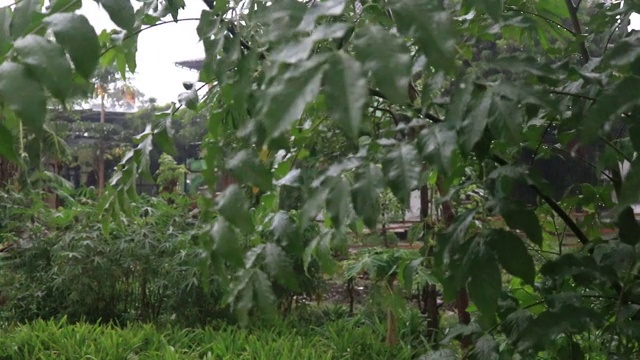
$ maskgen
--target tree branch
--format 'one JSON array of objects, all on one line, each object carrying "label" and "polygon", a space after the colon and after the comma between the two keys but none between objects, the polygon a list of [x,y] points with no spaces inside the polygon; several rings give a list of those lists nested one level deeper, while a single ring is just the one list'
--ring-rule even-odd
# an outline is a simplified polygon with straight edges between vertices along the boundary
[{"label": "tree branch", "polygon": [[562,24],[561,23],[540,14],[520,9],[516,7],[504,7],[509,11],[518,12],[541,18],[542,19],[551,23],[559,27],[568,32],[575,37],[577,35],[573,30]]},{"label": "tree branch", "polygon": [[[569,13],[572,24],[573,30],[575,36],[581,36],[582,34],[581,26],[578,17],[578,10],[579,2],[577,6],[573,4],[572,0],[565,0],[566,5]],[[587,48],[585,43],[582,38],[579,43],[581,56],[584,62],[586,63],[590,60],[590,56]]]},{"label": "tree branch", "polygon": [[[543,191],[534,185],[530,185],[530,186],[542,200],[550,206],[550,207],[565,223],[574,233],[579,240],[583,245],[587,245],[590,241],[584,232],[580,229],[576,223],[558,203],[550,197],[542,192]],[[435,123],[442,123],[444,120],[432,114],[427,113],[422,115]],[[507,161],[492,153],[491,157],[493,161],[502,166],[508,165]],[[375,89],[369,89],[369,95],[384,99],[388,99],[381,92]]]},{"label": "tree branch", "polygon": [[[530,188],[534,190],[539,197],[555,212],[572,231],[578,239],[583,245],[587,245],[590,241],[584,232],[580,229],[576,223],[569,215],[557,202],[547,195],[543,193],[541,189],[531,183]],[[491,157],[493,161],[502,166],[508,165],[508,162],[502,158],[494,154]]]}]

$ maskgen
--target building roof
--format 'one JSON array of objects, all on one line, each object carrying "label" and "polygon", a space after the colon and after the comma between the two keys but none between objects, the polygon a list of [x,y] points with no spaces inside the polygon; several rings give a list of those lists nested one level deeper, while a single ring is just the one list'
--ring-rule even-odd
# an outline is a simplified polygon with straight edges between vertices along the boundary
[{"label": "building roof", "polygon": [[196,60],[188,60],[177,62],[174,64],[178,67],[185,68],[190,70],[199,71],[203,68],[204,59],[198,59]]}]

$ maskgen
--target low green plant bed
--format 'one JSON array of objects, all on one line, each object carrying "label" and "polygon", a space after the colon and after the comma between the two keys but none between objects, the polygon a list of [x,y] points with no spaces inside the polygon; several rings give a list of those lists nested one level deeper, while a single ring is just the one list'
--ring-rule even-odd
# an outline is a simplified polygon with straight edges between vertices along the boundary
[{"label": "low green plant bed", "polygon": [[150,325],[135,324],[124,328],[108,325],[99,325],[83,323],[71,324],[65,320],[59,321],[34,321],[25,325],[11,326],[0,330],[0,360],[37,359],[155,359],[270,359],[322,360],[327,359],[408,359],[416,357],[415,350],[404,344],[392,347],[383,344],[383,334],[370,324],[363,326],[361,320],[355,318],[330,321],[318,327],[290,321],[274,326],[244,329],[228,326],[193,329],[169,328],[163,329]]}]

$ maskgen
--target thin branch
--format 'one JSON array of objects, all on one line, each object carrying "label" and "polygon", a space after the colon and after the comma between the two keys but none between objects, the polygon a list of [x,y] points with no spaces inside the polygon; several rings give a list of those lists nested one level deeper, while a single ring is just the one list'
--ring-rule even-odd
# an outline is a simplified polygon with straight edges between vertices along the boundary
[{"label": "thin branch", "polygon": [[[583,245],[587,245],[590,241],[584,232],[580,229],[576,223],[562,207],[553,199],[549,196],[545,194],[542,190],[535,185],[531,184],[530,188],[534,190],[537,194],[565,223],[574,233],[578,239]],[[508,162],[495,154],[491,156],[493,161],[502,166],[508,165]]]},{"label": "thin branch", "polygon": [[[199,21],[199,18],[186,18],[182,19],[179,19],[175,21],[173,20],[160,21],[154,24],[148,26],[126,34],[123,38],[123,41],[128,39],[134,36],[138,35],[144,31],[155,27],[171,23],[175,23],[183,21]],[[100,57],[104,56],[107,53],[117,47],[117,45],[112,45],[101,52]]]},{"label": "thin branch", "polygon": [[605,45],[603,51],[603,55],[606,53],[614,35],[619,28],[622,22],[622,19],[614,28],[608,37]]},{"label": "thin branch", "polygon": [[559,27],[568,32],[575,37],[577,34],[575,31],[562,24],[561,23],[540,14],[520,9],[516,7],[506,7],[506,10],[511,11],[518,12],[538,17],[555,25]]},{"label": "thin branch", "polygon": [[594,98],[590,96],[576,93],[569,92],[557,90],[550,90],[548,91],[552,94],[561,95],[567,96],[580,98],[586,100],[592,101],[596,101],[596,98]]},{"label": "thin branch", "polygon": [[634,160],[630,158],[620,149],[614,144],[612,142],[605,138],[601,135],[599,135],[599,139],[605,143],[606,145],[610,147],[624,159],[630,163]]},{"label": "thin branch", "polygon": [[539,150],[542,145],[544,138],[549,130],[553,124],[553,120],[552,122],[551,120],[541,135],[538,143],[534,152],[530,160],[529,166],[531,166],[535,160],[538,154]]},{"label": "thin branch", "polygon": [[[578,160],[591,167],[592,169],[597,170],[597,166],[586,159],[581,157],[572,155],[570,152],[564,149],[557,147],[550,147],[551,150],[563,153],[569,155],[574,158]],[[604,171],[600,171],[600,173],[611,181],[615,180],[608,174]]]}]

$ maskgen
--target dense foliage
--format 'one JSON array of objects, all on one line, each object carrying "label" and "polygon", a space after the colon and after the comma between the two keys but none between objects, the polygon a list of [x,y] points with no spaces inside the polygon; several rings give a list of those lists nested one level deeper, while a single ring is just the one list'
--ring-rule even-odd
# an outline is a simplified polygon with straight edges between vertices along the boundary
[{"label": "dense foliage", "polygon": [[[409,203],[410,191],[422,191],[424,203],[435,201],[441,209],[441,223],[427,224],[422,231],[423,256],[405,261],[389,255],[379,275],[394,295],[394,283],[413,284],[414,275],[428,273],[419,285],[425,289],[427,328],[434,348],[458,339],[467,356],[480,359],[519,356],[578,357],[589,352],[592,356],[628,357],[640,348],[640,228],[631,206],[640,201],[640,134],[636,112],[639,98],[633,90],[639,81],[638,31],[626,31],[630,15],[640,8],[638,1],[446,0],[207,1],[196,31],[206,49],[200,80],[211,87],[202,100],[194,84],[185,84],[180,106],[207,116],[207,132],[201,141],[207,168],[203,179],[213,194],[222,172],[229,172],[237,182],[217,196],[203,197],[199,215],[203,222],[197,237],[206,254],[194,269],[207,281],[211,273],[227,274],[224,301],[244,325],[251,317],[277,314],[280,290],[301,291],[306,284],[296,275],[320,270],[328,273],[339,271],[334,252],[344,251],[349,232],[377,231],[384,207],[380,197],[388,189],[404,207]],[[81,3],[76,0],[54,0],[46,9],[36,0],[19,0],[14,7],[0,8],[0,103],[3,104],[0,155],[25,166],[37,164],[39,151],[25,153],[24,139],[45,139],[44,115],[50,98],[62,102],[86,93],[97,66],[116,65],[122,76],[135,71],[137,34],[170,18],[176,21],[185,1],[142,1],[135,9],[129,0],[99,1],[119,30],[98,35],[83,15],[75,13]],[[130,216],[137,216],[136,176],[149,176],[149,153],[155,146],[168,154],[176,154],[172,143],[172,109],[159,115],[135,139],[135,148],[125,155],[99,204],[101,220],[84,224],[107,235],[128,232]],[[535,165],[541,158],[570,158],[588,169],[584,185],[575,181],[560,189]],[[460,326],[441,329],[441,309],[436,306],[437,287],[446,302],[455,302]],[[294,192],[298,201],[284,204],[281,192]],[[575,250],[566,251],[568,237],[578,243]],[[324,213],[324,224],[319,229],[313,220]],[[395,323],[393,306],[389,306],[388,323]],[[390,324],[387,342],[395,343]],[[435,199],[425,199],[427,192],[440,195]],[[611,230],[615,236],[605,238],[603,230]],[[534,198],[526,202],[525,188]],[[82,244],[73,242],[68,251]]]}]

